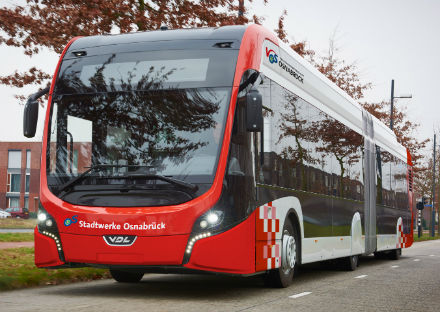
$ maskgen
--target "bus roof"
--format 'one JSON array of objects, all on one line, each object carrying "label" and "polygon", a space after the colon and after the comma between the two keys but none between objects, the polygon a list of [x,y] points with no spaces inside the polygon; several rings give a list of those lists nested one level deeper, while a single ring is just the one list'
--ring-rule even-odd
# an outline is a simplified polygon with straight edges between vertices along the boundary
[{"label": "bus roof", "polygon": [[141,42],[162,41],[187,40],[232,40],[240,42],[242,39],[247,26],[238,25],[240,26],[226,26],[215,28],[194,28],[170,30],[160,30],[111,35],[102,35],[83,37],[73,42],[71,49],[83,49],[91,47],[110,45],[117,45]]}]

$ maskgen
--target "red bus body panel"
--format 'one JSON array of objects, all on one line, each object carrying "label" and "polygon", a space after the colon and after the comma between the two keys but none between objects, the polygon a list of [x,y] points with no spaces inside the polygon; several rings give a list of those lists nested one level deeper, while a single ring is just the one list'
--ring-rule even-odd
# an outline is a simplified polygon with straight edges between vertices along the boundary
[{"label": "red bus body panel", "polygon": [[[69,47],[77,38],[72,39],[62,53],[52,81],[49,97],[43,139],[40,186],[40,202],[49,214],[53,216],[57,223],[66,262],[107,264],[148,265],[181,265],[185,250],[193,225],[197,218],[214,206],[220,197],[227,161],[238,89],[242,75],[248,69],[259,70],[261,60],[262,42],[267,39],[277,43],[277,38],[261,26],[251,25],[245,31],[239,51],[231,98],[225,127],[225,131],[215,178],[211,188],[201,196],[183,204],[163,207],[126,207],[122,208],[106,207],[89,207],[70,204],[57,197],[47,188],[46,160],[48,133],[48,125],[53,91],[62,60]],[[229,273],[248,274],[255,272],[255,212],[246,220],[237,226],[223,233],[197,241],[192,251],[191,258],[185,266],[191,268]],[[63,264],[52,259],[57,252],[55,243],[49,244],[50,239],[36,232],[35,261],[38,266],[50,266]],[[138,236],[134,244],[128,247],[107,246],[102,236],[107,234],[130,235]],[[142,230],[125,230],[124,226],[143,224],[163,224],[162,228],[146,232]],[[121,226],[119,230],[100,228],[90,228],[79,225],[96,223],[103,224],[112,224]],[[79,221],[66,226],[64,220],[73,218]]]},{"label": "red bus body panel", "polygon": [[60,259],[58,253],[55,241],[47,236],[43,235],[38,232],[37,228],[35,228],[34,233],[35,255],[35,264],[39,267],[45,267],[58,266],[64,264]]},{"label": "red bus body panel", "polygon": [[193,269],[214,271],[215,272],[243,274],[250,274],[255,272],[255,210],[248,219],[237,226],[226,232],[207,238],[200,240],[196,242],[189,262],[185,267]]}]

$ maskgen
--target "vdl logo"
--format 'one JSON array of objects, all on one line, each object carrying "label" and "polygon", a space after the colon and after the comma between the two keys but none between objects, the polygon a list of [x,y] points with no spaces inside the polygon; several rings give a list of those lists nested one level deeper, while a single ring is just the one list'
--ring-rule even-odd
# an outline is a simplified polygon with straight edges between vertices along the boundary
[{"label": "vdl logo", "polygon": [[273,49],[271,49],[269,50],[266,46],[266,56],[268,57],[269,61],[271,64],[279,62],[278,61],[278,56]]},{"label": "vdl logo", "polygon": [[137,237],[138,236],[130,235],[104,235],[103,237],[105,242],[109,245],[112,246],[132,246],[135,241]]},{"label": "vdl logo", "polygon": [[64,221],[64,225],[66,226],[70,226],[70,225],[78,222],[77,217],[79,216],[75,215],[70,218],[66,218]]}]

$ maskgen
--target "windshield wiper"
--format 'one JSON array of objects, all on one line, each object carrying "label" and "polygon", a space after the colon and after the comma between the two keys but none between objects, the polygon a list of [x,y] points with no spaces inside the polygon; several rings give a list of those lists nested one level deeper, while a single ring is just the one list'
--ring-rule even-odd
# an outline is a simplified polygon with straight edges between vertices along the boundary
[{"label": "windshield wiper", "polygon": [[[91,166],[88,170],[87,170],[75,178],[67,182],[59,187],[58,192],[58,196],[63,197],[72,186],[76,185],[86,178],[92,171],[101,171],[110,168],[150,168],[154,166],[140,165],[123,165],[101,164]],[[198,186],[191,183],[186,182],[173,178],[161,175],[154,174],[136,173],[132,173],[114,177],[115,178],[123,179],[130,178],[143,178],[151,180],[160,180],[171,184],[188,190],[193,193],[198,190]],[[126,189],[128,190],[131,188],[127,187]]]},{"label": "windshield wiper", "polygon": [[182,187],[191,191],[191,192],[195,192],[199,189],[197,185],[173,178],[161,175],[153,174],[132,173],[134,174],[130,174],[122,176],[122,178],[143,178],[151,180],[158,180],[167,182],[176,186]]},{"label": "windshield wiper", "polygon": [[[62,185],[58,188],[58,195],[59,197],[62,192],[66,193],[67,190],[80,182],[89,175],[90,172],[95,171],[101,171],[105,169],[112,168],[117,168],[122,167],[120,168],[141,167],[146,167],[150,168],[153,166],[137,165],[123,165],[101,164],[96,164],[98,165],[93,165],[88,168],[90,169],[88,169],[75,178],[72,179]],[[64,194],[60,196],[62,197]]]}]

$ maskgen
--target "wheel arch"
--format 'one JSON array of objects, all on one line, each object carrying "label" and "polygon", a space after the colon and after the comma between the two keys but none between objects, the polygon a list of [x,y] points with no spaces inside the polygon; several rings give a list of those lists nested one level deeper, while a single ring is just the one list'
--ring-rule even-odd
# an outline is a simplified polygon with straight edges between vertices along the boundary
[{"label": "wheel arch", "polygon": [[295,209],[291,208],[288,212],[286,218],[287,219],[291,222],[297,235],[298,239],[298,257],[299,255],[298,263],[301,264],[302,262],[302,240],[303,234],[302,227],[300,223],[299,218]]}]

